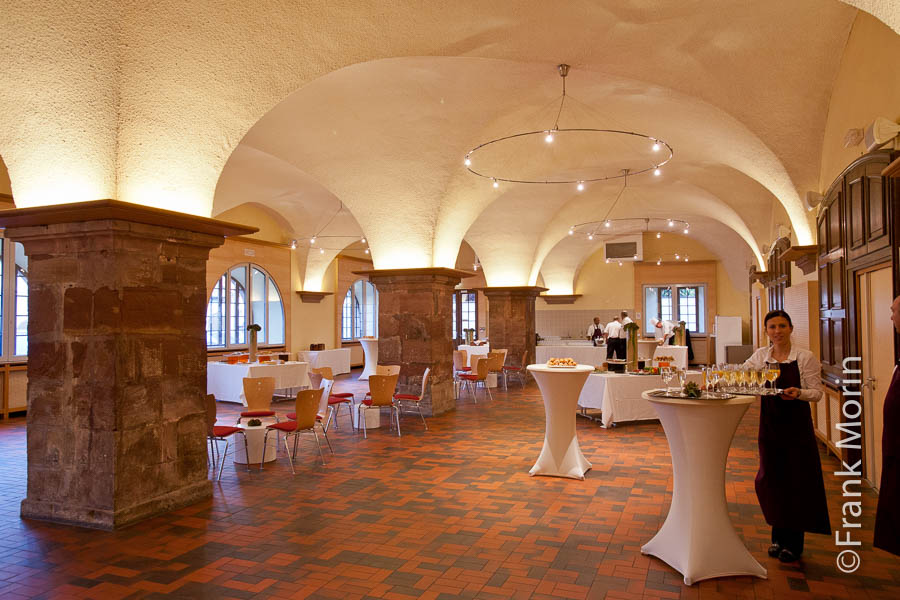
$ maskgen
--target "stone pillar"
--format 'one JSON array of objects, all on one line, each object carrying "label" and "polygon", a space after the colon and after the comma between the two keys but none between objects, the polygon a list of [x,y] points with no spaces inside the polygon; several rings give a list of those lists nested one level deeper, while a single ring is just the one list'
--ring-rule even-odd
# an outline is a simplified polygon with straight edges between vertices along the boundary
[{"label": "stone pillar", "polygon": [[222,244],[225,236],[256,231],[247,227],[110,200],[0,212],[0,226],[6,227],[6,236],[23,243],[29,262],[29,339],[27,441],[27,496],[21,504],[21,516],[110,530],[211,497],[211,483],[207,480],[206,425],[203,399],[206,389],[205,317],[207,296],[205,271],[209,250]]},{"label": "stone pillar", "polygon": [[533,286],[523,286],[519,287],[493,287],[479,288],[488,299],[490,349],[507,349],[507,364],[520,367],[523,354],[527,349],[527,362],[532,364],[535,360],[536,332],[535,325],[535,303],[537,296],[548,288]]},{"label": "stone pillar", "polygon": [[379,364],[402,365],[398,387],[400,392],[418,394],[421,390],[421,379],[426,368],[431,368],[430,385],[422,405],[424,412],[429,415],[438,415],[455,409],[455,397],[453,391],[452,356],[452,296],[455,287],[463,278],[472,275],[468,272],[442,268],[420,268],[416,269],[381,270],[361,271],[354,274],[366,275],[378,290],[379,326]]}]

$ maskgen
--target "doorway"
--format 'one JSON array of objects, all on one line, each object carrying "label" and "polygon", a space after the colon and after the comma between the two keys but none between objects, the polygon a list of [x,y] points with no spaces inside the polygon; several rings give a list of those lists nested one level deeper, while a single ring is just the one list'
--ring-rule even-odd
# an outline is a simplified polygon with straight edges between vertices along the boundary
[{"label": "doorway", "polygon": [[890,307],[893,297],[890,265],[861,273],[858,277],[859,303],[859,347],[862,360],[864,457],[866,478],[875,489],[880,485],[882,461],[881,451],[885,397],[891,380],[894,363],[893,352],[885,350],[893,348],[893,327],[890,317]]}]

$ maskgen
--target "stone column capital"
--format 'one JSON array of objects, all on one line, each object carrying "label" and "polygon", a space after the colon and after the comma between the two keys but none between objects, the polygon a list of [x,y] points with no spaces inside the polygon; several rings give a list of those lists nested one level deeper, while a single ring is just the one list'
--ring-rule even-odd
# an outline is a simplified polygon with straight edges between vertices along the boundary
[{"label": "stone column capital", "polygon": [[472,272],[454,269],[436,267],[432,268],[394,269],[378,269],[354,271],[353,274],[366,276],[373,284],[386,283],[442,283],[456,286],[464,278],[474,276]]},{"label": "stone column capital", "polygon": [[538,286],[509,286],[507,287],[490,287],[474,288],[478,291],[480,291],[488,297],[511,296],[536,297],[549,289]]}]

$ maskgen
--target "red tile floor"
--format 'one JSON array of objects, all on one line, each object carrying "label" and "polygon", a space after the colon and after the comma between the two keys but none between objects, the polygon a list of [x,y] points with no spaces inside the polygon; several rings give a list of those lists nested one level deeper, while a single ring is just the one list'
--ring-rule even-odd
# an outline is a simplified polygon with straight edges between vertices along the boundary
[{"label": "red tile floor", "polygon": [[[416,415],[404,415],[402,439],[384,429],[372,432],[366,441],[343,422],[331,435],[336,454],[322,467],[310,440],[301,447],[296,476],[292,476],[284,453],[261,472],[248,473],[228,460],[221,484],[215,484],[213,499],[117,532],[101,532],[19,519],[19,502],[25,492],[25,419],[0,423],[0,598],[439,598],[756,598],[900,598],[900,558],[871,548],[875,496],[864,491],[861,565],[854,575],[838,572],[833,538],[809,535],[803,563],[784,565],[766,555],[769,536],[752,487],[757,461],[755,434],[759,408],[750,409],[740,426],[728,460],[727,495],[733,523],[753,554],[769,569],[769,580],[739,577],[708,580],[687,588],[675,571],[657,559],[640,555],[640,546],[654,535],[666,515],[671,496],[672,476],[667,443],[659,423],[627,424],[608,430],[584,419],[577,421],[582,450],[594,466],[584,481],[529,476],[527,472],[540,452],[544,425],[541,398],[533,381],[525,390],[495,391],[493,401],[462,397],[455,412],[430,419],[427,433]],[[840,482],[832,475],[839,463],[822,453],[833,526],[840,522]],[[358,372],[338,379],[336,390],[365,390],[355,379]],[[237,407],[220,403],[221,421],[230,423]],[[288,413],[288,403],[280,403],[277,410]]]}]

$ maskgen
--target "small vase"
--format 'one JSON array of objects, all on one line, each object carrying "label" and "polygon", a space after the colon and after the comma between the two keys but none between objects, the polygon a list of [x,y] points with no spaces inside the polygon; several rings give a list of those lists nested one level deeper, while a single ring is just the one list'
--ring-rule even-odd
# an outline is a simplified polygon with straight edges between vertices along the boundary
[{"label": "small vase", "polygon": [[257,339],[257,331],[253,330],[250,330],[249,349],[249,362],[253,363],[257,361],[257,354],[258,350]]},{"label": "small vase", "polygon": [[464,333],[465,337],[466,345],[472,345],[473,340],[474,336],[474,332],[472,331],[465,331]]}]

